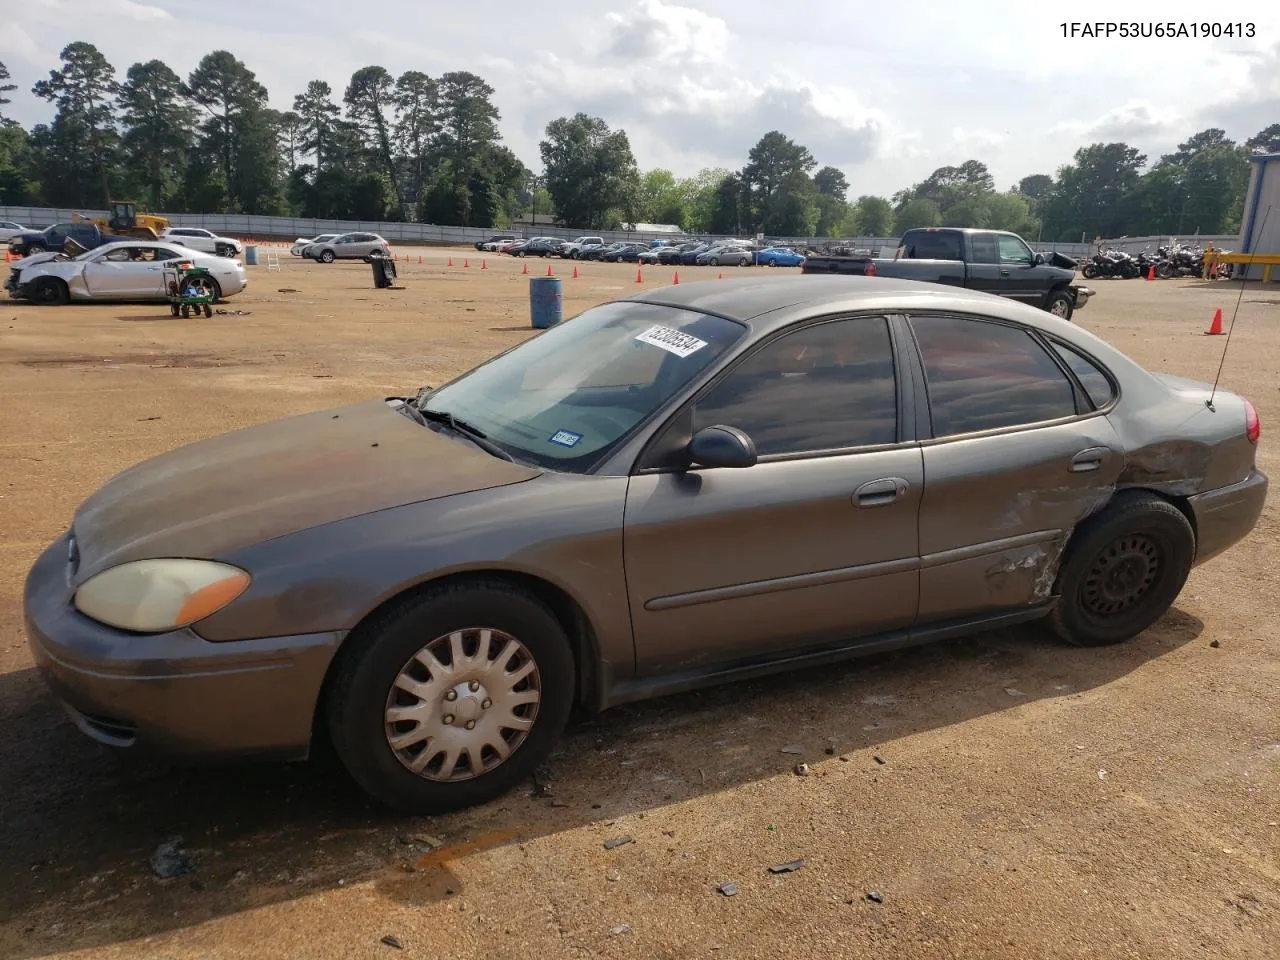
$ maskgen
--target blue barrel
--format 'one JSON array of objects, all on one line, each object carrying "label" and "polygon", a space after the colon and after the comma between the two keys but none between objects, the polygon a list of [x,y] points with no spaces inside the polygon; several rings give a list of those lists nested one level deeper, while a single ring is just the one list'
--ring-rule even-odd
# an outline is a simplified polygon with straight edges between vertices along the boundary
[{"label": "blue barrel", "polygon": [[530,299],[531,321],[533,329],[547,329],[562,321],[562,301],[561,278],[548,276],[546,277],[531,277],[530,282]]},{"label": "blue barrel", "polygon": [[244,248],[244,257],[246,265],[257,265],[257,245],[246,244]]}]

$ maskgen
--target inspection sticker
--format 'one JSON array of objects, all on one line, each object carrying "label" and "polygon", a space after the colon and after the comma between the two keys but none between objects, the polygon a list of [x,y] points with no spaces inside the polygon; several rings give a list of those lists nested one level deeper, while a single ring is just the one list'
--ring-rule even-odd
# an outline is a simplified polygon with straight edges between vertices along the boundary
[{"label": "inspection sticker", "polygon": [[566,430],[559,430],[548,438],[549,442],[568,447],[573,447],[582,439],[582,435]]},{"label": "inspection sticker", "polygon": [[687,357],[707,345],[706,341],[663,325],[655,325],[636,336],[635,340],[659,347],[682,358]]}]

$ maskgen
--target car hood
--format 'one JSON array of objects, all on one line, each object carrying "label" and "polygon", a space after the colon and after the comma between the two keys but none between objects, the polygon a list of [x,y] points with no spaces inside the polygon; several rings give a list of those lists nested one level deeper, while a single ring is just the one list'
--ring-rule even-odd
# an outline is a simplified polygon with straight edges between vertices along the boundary
[{"label": "car hood", "polygon": [[291,417],[231,432],[167,452],[115,475],[76,510],[73,528],[80,557],[76,585],[108,567],[132,560],[166,556],[216,558],[234,550],[316,526],[391,507],[526,481],[542,471],[499,459],[469,444],[413,422],[381,400]]},{"label": "car hood", "polygon": [[10,267],[20,272],[32,266],[53,261],[64,254],[59,251],[48,252],[47,251],[42,253],[29,255],[22,258],[11,263]]}]

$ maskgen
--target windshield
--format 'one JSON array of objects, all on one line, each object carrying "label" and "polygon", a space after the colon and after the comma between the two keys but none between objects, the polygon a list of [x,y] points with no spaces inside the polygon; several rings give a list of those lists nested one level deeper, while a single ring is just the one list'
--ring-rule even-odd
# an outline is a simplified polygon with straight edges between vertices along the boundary
[{"label": "windshield", "polygon": [[678,308],[630,301],[599,305],[530,339],[429,395],[422,407],[424,411],[451,414],[518,459],[554,469],[575,472],[585,470],[611,451],[746,333],[746,327],[738,322]]}]

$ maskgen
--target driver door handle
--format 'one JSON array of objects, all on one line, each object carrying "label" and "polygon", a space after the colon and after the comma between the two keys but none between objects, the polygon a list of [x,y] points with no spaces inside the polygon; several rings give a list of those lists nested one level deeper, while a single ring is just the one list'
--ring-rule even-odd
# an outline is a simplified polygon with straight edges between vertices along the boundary
[{"label": "driver door handle", "polygon": [[855,505],[859,507],[873,507],[889,505],[895,502],[905,495],[909,488],[909,484],[907,480],[897,477],[891,477],[870,481],[861,485],[855,490],[853,498]]}]

